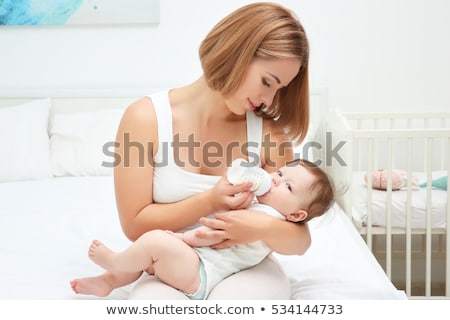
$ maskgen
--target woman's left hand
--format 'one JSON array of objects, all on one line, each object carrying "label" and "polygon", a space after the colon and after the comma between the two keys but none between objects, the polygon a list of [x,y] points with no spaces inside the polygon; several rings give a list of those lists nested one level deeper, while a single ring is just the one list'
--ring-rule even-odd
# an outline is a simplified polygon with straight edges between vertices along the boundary
[{"label": "woman's left hand", "polygon": [[224,239],[223,241],[213,246],[214,249],[222,249],[227,248],[236,244],[254,242],[263,238],[265,228],[273,218],[265,214],[258,212],[247,210],[233,210],[215,214],[215,219],[208,218],[204,217],[199,220],[204,225],[212,229],[213,230],[200,232],[196,235],[203,238],[216,239]]}]

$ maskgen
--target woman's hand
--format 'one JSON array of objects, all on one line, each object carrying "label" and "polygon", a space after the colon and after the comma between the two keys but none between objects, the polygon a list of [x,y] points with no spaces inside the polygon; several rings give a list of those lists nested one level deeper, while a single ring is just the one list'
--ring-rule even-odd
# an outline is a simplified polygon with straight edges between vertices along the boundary
[{"label": "woman's hand", "polygon": [[196,234],[200,237],[211,239],[227,239],[213,246],[214,249],[221,249],[229,247],[236,244],[254,242],[263,238],[263,233],[267,225],[271,223],[273,218],[265,214],[259,212],[246,210],[234,210],[232,211],[221,212],[215,214],[216,219],[205,218],[201,218],[199,222],[212,229],[209,231],[203,231]]},{"label": "woman's hand", "polygon": [[211,231],[199,232],[196,236],[209,239],[227,239],[211,247],[215,249],[220,249],[227,248],[235,244],[248,243],[261,240],[272,250],[281,254],[292,255],[301,255],[305,253],[311,244],[311,240],[309,230],[307,224],[300,224],[281,220],[260,212],[249,210],[234,210],[214,214],[217,219],[203,218],[199,219],[202,224],[214,230]]},{"label": "woman's hand", "polygon": [[227,177],[222,177],[219,181],[213,188],[209,190],[210,194],[211,202],[213,205],[214,211],[219,211],[237,209],[243,209],[248,207],[251,203],[255,195],[250,190],[252,186],[251,182],[241,184],[236,186],[228,182]]}]

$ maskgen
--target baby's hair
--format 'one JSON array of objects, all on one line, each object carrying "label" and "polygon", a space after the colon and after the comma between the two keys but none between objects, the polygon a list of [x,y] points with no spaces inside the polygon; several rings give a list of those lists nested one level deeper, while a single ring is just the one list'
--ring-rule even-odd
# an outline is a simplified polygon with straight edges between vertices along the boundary
[{"label": "baby's hair", "polygon": [[307,209],[308,215],[306,219],[301,222],[305,223],[313,218],[318,217],[322,215],[333,205],[335,196],[335,187],[333,182],[330,176],[323,170],[315,164],[307,160],[303,159],[296,159],[289,162],[285,166],[293,166],[300,165],[307,169],[315,178],[315,181],[311,184],[310,189],[312,193],[312,198],[309,206]]}]

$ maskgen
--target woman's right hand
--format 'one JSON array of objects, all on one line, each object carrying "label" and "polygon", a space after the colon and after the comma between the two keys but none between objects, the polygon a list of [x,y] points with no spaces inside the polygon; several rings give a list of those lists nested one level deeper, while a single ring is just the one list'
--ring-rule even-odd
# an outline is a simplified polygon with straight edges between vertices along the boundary
[{"label": "woman's right hand", "polygon": [[230,210],[237,209],[244,209],[248,207],[251,203],[254,197],[254,193],[250,191],[252,184],[251,182],[235,185],[231,184],[226,178],[227,177],[222,177],[216,184],[213,188],[209,190],[212,203],[214,211]]}]

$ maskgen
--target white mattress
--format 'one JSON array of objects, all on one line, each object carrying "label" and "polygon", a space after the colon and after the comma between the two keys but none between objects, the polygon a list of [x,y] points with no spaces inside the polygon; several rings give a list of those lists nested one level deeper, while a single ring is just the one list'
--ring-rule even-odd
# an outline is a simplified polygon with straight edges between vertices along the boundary
[{"label": "white mattress", "polygon": [[[362,224],[366,224],[367,220],[367,189],[364,180],[364,172],[355,172],[353,175],[352,193],[353,217]],[[426,188],[420,188],[411,191],[411,224],[412,228],[425,228],[426,224],[427,198],[427,192]],[[431,214],[431,228],[445,228],[446,224],[447,191],[436,189],[432,189]],[[406,190],[392,191],[392,222],[392,227],[406,228],[406,214],[407,194]],[[372,225],[381,226],[386,226],[386,215],[387,191],[372,190],[372,208],[373,212],[372,221]],[[419,184],[427,180],[424,172],[414,172],[413,175]],[[448,175],[445,171],[436,171],[431,174],[433,179],[439,177]]]},{"label": "white mattress", "polygon": [[[74,295],[69,285],[69,281],[76,277],[93,275],[103,271],[87,258],[87,248],[93,238],[101,239],[117,250],[125,248],[129,243],[121,231],[115,206],[112,176],[105,177],[68,177],[34,181],[0,183],[0,254],[1,258],[0,271],[0,299],[93,299],[93,297]],[[282,263],[291,281],[294,299],[405,299],[404,293],[395,289],[343,212],[336,206],[323,218],[317,219],[311,223],[313,243],[309,251],[303,256],[276,256]],[[131,286],[114,291],[108,298],[119,299],[126,299]]]}]

